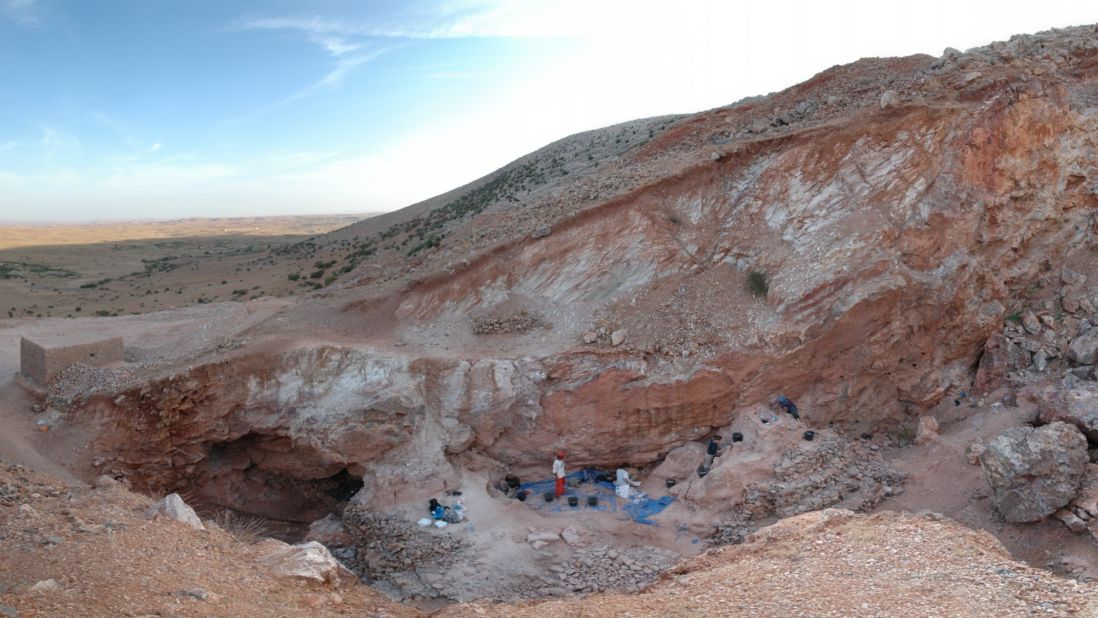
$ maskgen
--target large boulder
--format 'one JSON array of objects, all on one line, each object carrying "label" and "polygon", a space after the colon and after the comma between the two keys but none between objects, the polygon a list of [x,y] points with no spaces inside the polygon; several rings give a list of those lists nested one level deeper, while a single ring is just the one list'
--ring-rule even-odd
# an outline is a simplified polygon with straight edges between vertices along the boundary
[{"label": "large boulder", "polygon": [[991,441],[980,459],[985,478],[993,490],[996,506],[1006,520],[1012,522],[1031,522],[1040,520],[1072,501],[1081,484],[1088,460],[1086,438],[1073,426],[1062,421],[1036,428],[1026,426],[1011,428]]},{"label": "large boulder", "polygon": [[154,504],[146,512],[146,517],[151,519],[161,517],[177,521],[197,530],[205,530],[201,520],[192,508],[176,493],[172,493]]},{"label": "large boulder", "polygon": [[303,579],[335,585],[355,580],[356,576],[335,558],[324,545],[314,541],[292,545],[283,544],[260,558],[259,562],[266,567],[277,577]]},{"label": "large boulder", "polygon": [[1080,364],[1087,365],[1093,364],[1098,356],[1098,328],[1092,328],[1079,335],[1070,342],[1067,353],[1067,357],[1073,361]]},{"label": "large boulder", "polygon": [[1075,426],[1090,440],[1098,441],[1098,383],[1088,382],[1080,382],[1073,388],[1049,388],[1042,391],[1034,397],[1038,402],[1039,420],[1044,423],[1062,421]]},{"label": "large boulder", "polygon": [[1098,464],[1087,464],[1086,469],[1081,487],[1073,501],[1073,505],[1078,508],[1083,510],[1093,518],[1098,517]]}]

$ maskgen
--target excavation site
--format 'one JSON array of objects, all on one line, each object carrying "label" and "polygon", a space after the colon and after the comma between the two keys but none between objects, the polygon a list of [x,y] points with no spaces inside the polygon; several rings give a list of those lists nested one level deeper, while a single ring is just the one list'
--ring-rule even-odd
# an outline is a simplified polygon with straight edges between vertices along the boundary
[{"label": "excavation site", "polygon": [[[1082,26],[1016,36],[981,48],[836,65],[791,88],[698,113],[637,120],[563,138],[467,185],[411,206],[276,246],[225,255],[244,277],[268,277],[294,290],[107,315],[11,316],[0,321],[0,616],[926,616],[1091,615],[1098,611],[1098,51],[1098,27]],[[198,251],[177,259],[180,274],[215,263]],[[13,271],[3,295],[49,274]],[[51,284],[79,292],[86,279],[67,278]],[[101,284],[124,292],[144,278]]]}]

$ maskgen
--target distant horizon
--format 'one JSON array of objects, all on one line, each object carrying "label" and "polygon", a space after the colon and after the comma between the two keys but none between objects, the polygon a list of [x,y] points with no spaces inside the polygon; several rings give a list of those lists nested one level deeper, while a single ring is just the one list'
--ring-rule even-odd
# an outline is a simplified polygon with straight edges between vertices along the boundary
[{"label": "distant horizon", "polygon": [[707,0],[685,0],[672,8],[654,0],[411,0],[396,5],[377,1],[323,0],[305,5],[257,0],[176,2],[47,0],[0,0],[0,78],[6,83],[0,101],[0,221],[105,221],[391,212],[465,185],[539,148],[573,134],[647,117],[695,113],[789,88],[829,68],[865,58],[941,54],[945,47],[972,48],[1020,34],[1098,22],[1098,6],[1077,0],[1049,0],[1043,3],[845,0],[827,3],[791,0],[744,4]]},{"label": "distant horizon", "polygon": [[176,216],[154,217],[132,217],[113,219],[108,218],[59,220],[45,219],[38,220],[0,219],[0,226],[28,226],[101,225],[110,225],[124,223],[168,223],[180,221],[198,220],[209,221],[226,220],[304,217],[318,218],[325,217],[354,217],[369,218],[379,216],[394,211],[376,211],[374,212],[306,212],[283,214],[250,214],[215,216]]}]

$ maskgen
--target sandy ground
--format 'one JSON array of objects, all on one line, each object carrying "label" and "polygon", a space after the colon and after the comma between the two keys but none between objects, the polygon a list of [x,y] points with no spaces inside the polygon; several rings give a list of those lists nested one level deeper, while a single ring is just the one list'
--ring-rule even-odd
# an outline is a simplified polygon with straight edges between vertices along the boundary
[{"label": "sandy ground", "polygon": [[321,234],[363,220],[372,214],[357,214],[211,218],[197,218],[170,220],[127,220],[95,221],[79,223],[6,223],[0,220],[0,250],[21,247],[32,247],[93,244],[129,240],[148,240],[233,235],[254,236],[306,235]]}]

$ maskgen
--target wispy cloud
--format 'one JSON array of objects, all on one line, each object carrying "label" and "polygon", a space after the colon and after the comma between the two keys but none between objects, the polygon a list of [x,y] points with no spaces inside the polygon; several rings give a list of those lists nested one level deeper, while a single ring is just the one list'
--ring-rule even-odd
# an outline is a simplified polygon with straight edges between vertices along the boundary
[{"label": "wispy cloud", "polygon": [[12,140],[8,140],[0,142],[0,151],[3,151],[13,149],[19,146],[19,142]]},{"label": "wispy cloud", "polygon": [[383,54],[403,46],[402,44],[379,47],[379,42],[368,40],[378,37],[341,20],[332,20],[319,17],[303,18],[277,17],[247,17],[238,20],[229,26],[228,31],[283,31],[293,33],[305,40],[318,46],[334,59],[334,66],[318,80],[275,102],[254,111],[245,117],[251,117],[315,95],[326,90],[338,88],[355,69],[374,60]]},{"label": "wispy cloud", "polygon": [[64,131],[51,127],[44,127],[39,142],[39,146],[45,154],[47,160],[53,162],[58,155],[79,150],[81,146],[80,140],[75,136]]},{"label": "wispy cloud", "polygon": [[[588,31],[581,16],[603,11],[578,0],[556,0],[552,2],[535,2],[527,0],[464,0],[431,7],[430,11],[416,11],[414,2],[410,4],[411,8],[389,17],[366,21],[320,16],[249,16],[237,20],[230,28],[238,30],[267,30],[296,31],[319,41],[325,37],[411,39],[563,37],[582,35]],[[619,0],[608,2],[610,10],[627,9],[629,2]]]},{"label": "wispy cloud", "polygon": [[128,157],[139,157],[155,153],[163,147],[162,143],[135,136],[130,123],[114,115],[105,112],[92,110],[85,113],[86,117],[112,130],[129,152]]},{"label": "wispy cloud", "polygon": [[38,0],[0,0],[0,14],[6,17],[20,26],[31,27],[38,25],[40,20],[39,13]]}]

